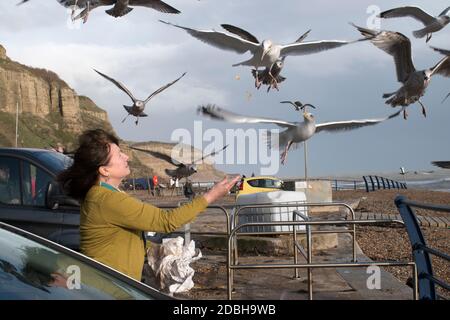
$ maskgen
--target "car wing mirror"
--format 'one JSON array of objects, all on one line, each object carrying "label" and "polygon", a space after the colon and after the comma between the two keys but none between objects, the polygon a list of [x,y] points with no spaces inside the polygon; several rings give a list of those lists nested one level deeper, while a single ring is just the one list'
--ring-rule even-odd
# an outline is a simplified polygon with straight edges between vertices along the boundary
[{"label": "car wing mirror", "polygon": [[61,189],[57,183],[53,181],[52,181],[48,183],[46,191],[46,207],[53,210],[57,209],[61,206],[75,206],[79,207],[80,203],[76,200],[66,195],[64,195]]}]

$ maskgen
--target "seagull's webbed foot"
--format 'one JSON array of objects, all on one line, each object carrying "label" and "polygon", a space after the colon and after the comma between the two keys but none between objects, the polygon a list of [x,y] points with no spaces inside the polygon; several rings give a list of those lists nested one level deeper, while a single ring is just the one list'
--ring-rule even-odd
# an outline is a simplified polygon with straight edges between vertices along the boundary
[{"label": "seagull's webbed foot", "polygon": [[428,34],[427,33],[426,43],[427,43],[431,40],[432,36],[432,33]]},{"label": "seagull's webbed foot", "polygon": [[139,117],[136,117],[136,122],[135,120],[136,127],[138,125]]},{"label": "seagull's webbed foot", "polygon": [[408,116],[406,109],[406,107],[403,111],[403,116],[406,121]]}]

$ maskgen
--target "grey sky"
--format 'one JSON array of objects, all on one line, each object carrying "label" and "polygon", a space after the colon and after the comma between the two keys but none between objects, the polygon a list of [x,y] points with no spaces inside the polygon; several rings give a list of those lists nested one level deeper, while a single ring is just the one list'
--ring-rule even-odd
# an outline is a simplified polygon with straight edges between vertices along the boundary
[{"label": "grey sky", "polygon": [[[360,38],[359,34],[348,22],[364,26],[370,15],[366,12],[368,7],[374,5],[384,10],[403,5],[417,5],[436,15],[450,5],[449,1],[414,1],[318,0],[314,1],[232,0],[227,1],[207,0],[166,0],[183,13],[179,15],[170,15],[139,7],[124,17],[116,19],[104,13],[104,7],[92,11],[88,22],[79,29],[68,28],[68,11],[54,0],[33,0],[17,8],[17,0],[0,1],[0,43],[6,47],[11,58],[26,64],[54,70],[80,94],[88,96],[98,105],[107,110],[113,126],[122,139],[138,141],[157,140],[169,142],[173,131],[178,128],[192,130],[194,120],[203,121],[203,128],[236,128],[240,126],[209,120],[196,114],[198,104],[215,103],[229,110],[244,114],[278,118],[298,122],[300,115],[285,105],[278,104],[283,100],[298,100],[316,105],[318,109],[314,111],[317,122],[340,120],[384,117],[394,110],[383,103],[382,94],[399,89],[392,58],[368,42],[360,43],[314,55],[298,57],[288,57],[282,74],[288,79],[280,85],[280,92],[256,90],[249,68],[230,66],[248,58],[249,54],[241,55],[211,47],[197,40],[181,30],[159,23],[158,19],[199,29],[221,29],[220,23],[234,24],[248,30],[261,40],[269,38],[280,43],[292,42],[308,29],[313,29],[307,40],[333,39],[348,40]],[[449,140],[450,136],[450,98],[442,105],[441,100],[450,90],[450,79],[435,75],[423,100],[428,109],[428,118],[423,118],[419,105],[410,106],[408,122],[399,117],[383,124],[350,132],[334,134],[321,133],[309,140],[309,173],[314,176],[361,172],[396,171],[401,165],[410,170],[429,169],[431,160],[450,160]],[[93,71],[94,67],[126,84],[138,97],[143,98],[155,89],[187,72],[184,78],[150,102],[147,111],[149,117],[142,120],[137,128],[131,120],[121,124],[125,114],[122,105],[130,102],[127,96]],[[424,39],[415,39],[411,32],[422,27],[420,22],[405,18],[381,21],[382,29],[402,32],[412,40],[414,62],[417,69],[429,68],[442,57],[428,48]],[[286,166],[280,166],[279,176],[301,176],[303,172],[303,149],[290,151]],[[450,26],[433,36],[430,45],[450,49]],[[226,172],[259,173],[259,165],[217,165]],[[277,127],[258,125],[260,129]]]}]

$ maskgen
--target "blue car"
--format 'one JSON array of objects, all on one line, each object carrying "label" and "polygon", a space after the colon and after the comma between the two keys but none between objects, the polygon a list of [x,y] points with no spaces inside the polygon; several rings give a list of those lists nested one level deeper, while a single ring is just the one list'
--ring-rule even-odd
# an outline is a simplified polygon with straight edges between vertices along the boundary
[{"label": "blue car", "polygon": [[72,163],[72,159],[66,155],[50,150],[22,148],[0,148],[0,221],[7,223],[78,251],[79,245],[79,239],[80,209],[77,201],[64,195],[55,180],[56,176]]}]

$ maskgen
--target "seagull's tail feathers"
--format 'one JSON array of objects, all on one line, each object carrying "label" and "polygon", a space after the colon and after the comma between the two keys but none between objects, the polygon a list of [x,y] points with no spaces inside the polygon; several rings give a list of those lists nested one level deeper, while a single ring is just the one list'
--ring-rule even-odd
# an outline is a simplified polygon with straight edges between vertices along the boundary
[{"label": "seagull's tail feathers", "polygon": [[118,12],[119,11],[115,10],[115,7],[112,8],[104,11],[107,13],[107,14],[117,18],[125,15],[129,13],[133,10],[133,8],[127,7],[122,11]]},{"label": "seagull's tail feathers", "polygon": [[428,33],[428,29],[426,28],[424,28],[419,30],[413,31],[413,35],[417,38],[424,38]]},{"label": "seagull's tail feathers", "polygon": [[266,145],[268,149],[280,150],[284,148],[285,148],[288,143],[288,138],[287,140],[286,135],[281,134],[278,129],[273,129],[267,131],[263,133],[263,140]]},{"label": "seagull's tail feathers", "polygon": [[170,176],[171,177],[176,177],[176,170],[165,169],[166,174]]},{"label": "seagull's tail feathers", "polygon": [[385,99],[386,99],[394,95],[396,92],[392,92],[394,93],[387,93],[383,94],[382,98],[383,97]]}]

